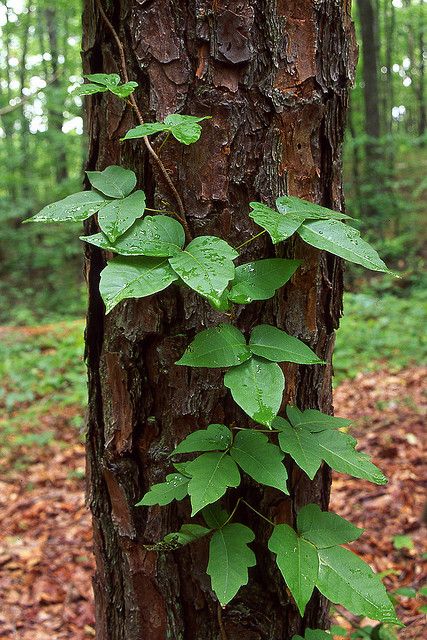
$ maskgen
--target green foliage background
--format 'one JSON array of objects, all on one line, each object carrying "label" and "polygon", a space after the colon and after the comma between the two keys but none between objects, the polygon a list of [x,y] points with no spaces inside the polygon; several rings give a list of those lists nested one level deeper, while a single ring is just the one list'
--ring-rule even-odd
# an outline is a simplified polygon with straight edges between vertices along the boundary
[{"label": "green foliage background", "polygon": [[82,100],[70,92],[70,86],[75,86],[81,74],[80,50],[81,28],[81,2],[77,0],[58,0],[53,3],[46,0],[13,0],[0,3],[0,172],[0,324],[28,324],[82,315],[84,307],[84,299],[81,272],[81,247],[75,239],[75,228],[55,226],[47,229],[21,225],[22,220],[49,202],[63,197],[81,188],[85,138],[82,134]]}]

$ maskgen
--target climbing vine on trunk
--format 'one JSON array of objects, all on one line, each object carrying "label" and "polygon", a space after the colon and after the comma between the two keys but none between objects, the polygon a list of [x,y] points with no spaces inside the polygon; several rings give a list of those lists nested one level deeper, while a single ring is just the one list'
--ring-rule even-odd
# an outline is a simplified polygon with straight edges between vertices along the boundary
[{"label": "climbing vine on trunk", "polygon": [[[86,172],[92,188],[49,205],[28,220],[35,222],[82,221],[96,214],[100,232],[80,239],[113,254],[101,274],[100,291],[107,313],[126,299],[148,297],[171,286],[189,287],[223,315],[225,321],[197,333],[177,362],[176,366],[224,369],[224,383],[236,404],[251,418],[252,426],[246,429],[234,424],[211,424],[205,429],[195,429],[169,453],[170,471],[162,483],[154,484],[136,505],[142,508],[167,505],[176,500],[190,499],[192,521],[145,548],[162,554],[209,536],[209,560],[206,570],[220,605],[225,607],[248,580],[248,570],[257,563],[251,546],[256,534],[239,520],[240,511],[248,508],[272,527],[268,546],[302,617],[315,587],[333,603],[339,603],[356,615],[363,615],[379,621],[399,623],[385,588],[369,566],[344,546],[360,536],[363,531],[334,513],[324,512],[314,503],[300,508],[295,529],[284,523],[272,521],[256,505],[240,497],[228,512],[221,501],[228,490],[238,487],[244,473],[258,483],[288,495],[285,455],[289,455],[312,481],[323,461],[337,471],[383,485],[387,480],[366,454],[356,450],[356,441],[346,431],[351,421],[288,404],[285,415],[279,415],[286,383],[280,363],[287,362],[306,365],[326,365],[304,342],[274,326],[263,324],[253,327],[250,335],[245,335],[233,324],[236,306],[271,298],[290,280],[304,261],[279,258],[268,258],[242,263],[247,245],[261,235],[268,234],[274,244],[285,242],[295,234],[308,244],[375,271],[389,272],[377,253],[349,223],[350,216],[286,194],[273,203],[248,202],[248,215],[261,230],[237,247],[214,235],[191,237],[180,195],[147,137],[163,135],[165,145],[170,136],[186,146],[198,142],[205,118],[171,113],[161,122],[144,123],[132,93],[137,85],[124,74],[123,84],[118,74],[91,74],[79,92],[85,95],[109,91],[132,105],[141,124],[127,132],[122,141],[141,139],[152,153],[176,200],[178,211],[149,209],[133,171],[113,164],[102,171]],[[311,640],[322,639],[324,631],[306,630]]]}]

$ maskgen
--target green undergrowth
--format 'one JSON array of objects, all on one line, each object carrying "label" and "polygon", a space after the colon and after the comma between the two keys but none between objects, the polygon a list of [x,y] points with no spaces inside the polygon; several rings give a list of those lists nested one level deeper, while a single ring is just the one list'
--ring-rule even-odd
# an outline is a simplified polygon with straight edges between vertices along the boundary
[{"label": "green undergrowth", "polygon": [[[3,330],[0,341],[0,412],[3,417],[0,421],[0,433],[5,447],[28,446],[43,446],[56,437],[54,429],[42,427],[43,416],[56,414],[70,408],[69,422],[78,428],[83,426],[83,412],[86,401],[86,372],[83,360],[83,338],[84,320],[78,320],[34,327],[26,327]],[[335,384],[354,377],[360,372],[388,368],[395,371],[406,366],[426,364],[427,356],[427,343],[422,330],[427,323],[427,295],[420,291],[412,291],[410,298],[400,298],[390,294],[362,293],[345,293],[344,314],[337,336],[334,358]]]},{"label": "green undergrowth", "polygon": [[337,336],[333,362],[335,375],[335,385],[348,378],[354,378],[358,373],[386,368],[395,371],[410,365],[420,366],[427,363],[427,342],[424,329],[427,323],[427,292],[419,290],[412,290],[410,297],[402,298],[389,294],[359,293],[346,293],[344,297],[344,313]]},{"label": "green undergrowth", "polygon": [[81,429],[83,423],[83,416],[86,399],[86,373],[83,358],[83,321],[79,320],[35,327],[9,328],[0,328],[0,456],[18,447],[43,447],[62,438],[60,425],[66,423]]}]

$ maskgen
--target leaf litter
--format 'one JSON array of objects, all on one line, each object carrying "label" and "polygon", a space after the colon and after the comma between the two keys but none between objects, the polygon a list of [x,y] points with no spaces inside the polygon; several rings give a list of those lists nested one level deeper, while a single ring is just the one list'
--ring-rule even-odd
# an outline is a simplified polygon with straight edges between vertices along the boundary
[{"label": "leaf litter", "polygon": [[[52,432],[52,437],[40,444],[22,439],[17,445],[0,449],[0,516],[3,524],[0,533],[0,589],[2,604],[0,615],[0,639],[41,640],[86,640],[95,637],[92,580],[94,569],[90,515],[84,501],[84,448],[74,423],[84,415],[81,405],[50,405],[47,412],[39,417],[36,424],[23,420],[20,427],[21,434]],[[425,479],[423,418],[426,406],[422,383],[427,371],[421,368],[410,368],[395,374],[386,370],[360,375],[354,380],[343,382],[335,391],[335,410],[337,415],[354,417],[351,433],[359,439],[359,445],[388,476],[389,485],[379,486],[340,474],[334,474],[331,509],[367,531],[350,547],[377,571],[385,573],[384,582],[390,592],[402,587],[421,588],[427,581],[423,542],[426,528],[421,521],[425,497],[422,486]],[[398,597],[398,614],[407,627],[398,632],[401,639],[412,640],[422,637],[425,617],[418,609],[423,602],[418,598]],[[371,624],[338,609],[335,614],[335,623],[350,630],[351,624]],[[406,534],[413,542],[413,548],[394,549],[393,537]],[[24,404],[15,406],[12,419],[18,419]],[[7,420],[0,417],[0,427]],[[4,408],[0,399],[0,415]]]}]

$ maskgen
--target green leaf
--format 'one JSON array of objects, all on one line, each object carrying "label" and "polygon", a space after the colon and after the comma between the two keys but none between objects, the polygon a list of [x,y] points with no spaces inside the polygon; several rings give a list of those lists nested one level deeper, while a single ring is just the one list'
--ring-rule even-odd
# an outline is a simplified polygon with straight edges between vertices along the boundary
[{"label": "green leaf", "polygon": [[385,570],[377,573],[377,575],[382,579],[390,575],[395,575],[399,576],[400,574],[400,572],[394,569],[387,569]]},{"label": "green leaf", "polygon": [[409,587],[402,587],[397,589],[394,593],[397,595],[404,596],[404,597],[413,598],[417,597],[417,593],[416,589]]},{"label": "green leaf", "polygon": [[185,524],[181,526],[180,531],[167,534],[161,541],[151,545],[144,545],[144,548],[151,551],[164,552],[171,551],[193,542],[209,534],[212,530],[197,524]]},{"label": "green leaf", "polygon": [[234,267],[233,260],[239,255],[230,245],[220,238],[212,236],[198,236],[184,250],[168,260],[174,270],[188,286],[209,300],[221,304],[221,297],[229,282],[234,276]]},{"label": "green leaf", "polygon": [[271,551],[276,554],[276,562],[293,597],[302,617],[304,614],[305,608],[311,596],[316,583],[318,572],[318,558],[316,550],[313,545],[298,536],[294,530],[289,526],[285,524],[280,524],[275,526],[269,541],[268,546]]},{"label": "green leaf", "polygon": [[362,628],[360,628],[355,631],[353,631],[350,635],[351,640],[355,640],[359,638],[368,640],[372,640],[371,636],[373,629],[374,628],[370,625],[366,625]]},{"label": "green leaf", "polygon": [[273,420],[276,416],[281,405],[285,383],[284,376],[278,364],[266,361],[257,357],[254,357],[238,366],[232,368],[225,374],[224,385],[230,389],[233,399],[252,419],[261,424],[270,427]]},{"label": "green leaf", "polygon": [[181,358],[175,364],[196,367],[203,367],[218,368],[238,365],[252,357],[251,353],[247,345],[243,334],[235,327],[229,324],[220,324],[216,327],[204,330],[197,334],[193,341],[186,350]]},{"label": "green leaf", "polygon": [[80,95],[80,96],[96,94],[96,93],[105,92],[108,90],[107,87],[96,84],[91,83],[87,83],[79,86],[73,91],[73,94]]},{"label": "green leaf", "polygon": [[49,223],[73,221],[80,222],[88,218],[110,202],[109,200],[94,191],[85,191],[73,194],[61,200],[45,206],[42,210],[23,222],[45,222]]},{"label": "green leaf", "polygon": [[367,455],[355,450],[356,440],[348,435],[336,430],[327,430],[320,432],[311,432],[304,426],[293,427],[286,421],[279,417],[274,421],[273,426],[280,431],[279,440],[280,447],[293,458],[298,465],[306,472],[310,479],[313,479],[323,459],[331,467],[337,471],[368,480],[377,484],[385,484],[387,480],[380,470],[372,463]]},{"label": "green leaf", "polygon": [[204,507],[201,513],[208,527],[215,529],[222,527],[229,518],[229,513],[221,507],[220,503],[216,502],[208,505]]},{"label": "green leaf", "polygon": [[301,225],[301,221],[282,214],[259,202],[251,202],[250,206],[253,210],[249,213],[249,217],[268,232],[274,245],[287,239],[294,234]]},{"label": "green leaf", "polygon": [[89,181],[93,187],[102,193],[113,198],[123,198],[129,195],[135,187],[137,182],[135,173],[120,166],[112,165],[101,171],[87,171],[86,173]]},{"label": "green leaf", "polygon": [[163,506],[170,503],[174,500],[182,500],[188,493],[188,486],[190,478],[179,473],[168,474],[165,482],[153,485],[150,489],[135,506],[144,506],[159,505]]},{"label": "green leaf", "polygon": [[355,526],[355,525],[334,513],[324,512],[315,504],[308,504],[299,511],[297,518],[298,531],[303,538],[315,545],[319,549],[348,543],[353,541],[360,537],[364,530]]},{"label": "green leaf", "polygon": [[204,451],[224,451],[231,446],[232,438],[231,432],[224,424],[211,424],[204,430],[198,430],[189,434],[175,449],[171,455]]},{"label": "green leaf", "polygon": [[238,266],[235,270],[235,274],[231,289],[227,297],[233,302],[241,304],[247,304],[254,300],[265,300],[274,296],[276,290],[283,286],[291,277],[302,262],[298,260],[290,260],[278,258],[274,258],[255,261]]},{"label": "green leaf", "polygon": [[349,634],[348,633],[347,629],[341,626],[337,625],[332,625],[330,629],[331,635],[336,636],[345,637]]},{"label": "green leaf", "polygon": [[87,79],[91,82],[96,82],[94,83],[100,84],[106,87],[117,86],[120,82],[120,76],[117,74],[107,74],[98,73],[94,74],[89,74],[82,76]]},{"label": "green leaf", "polygon": [[191,116],[179,114],[171,114],[165,118],[164,123],[145,123],[134,128],[127,132],[123,140],[135,139],[154,134],[162,131],[166,131],[170,133],[180,142],[186,145],[196,142],[200,137],[201,131],[201,127],[198,123],[206,119],[210,118],[210,116],[202,117]]},{"label": "green leaf", "polygon": [[144,191],[138,190],[125,198],[113,200],[100,210],[98,216],[98,223],[100,227],[109,240],[113,243],[129,229],[134,223],[139,218],[144,214],[146,203],[146,199]]},{"label": "green leaf", "polygon": [[371,634],[371,638],[378,640],[398,640],[398,635],[396,631],[395,627],[389,624],[380,623],[380,624],[376,626]]},{"label": "green leaf", "polygon": [[162,123],[145,123],[129,130],[121,140],[139,139],[140,138],[157,133],[168,130],[168,127]]},{"label": "green leaf", "polygon": [[361,238],[359,231],[336,220],[324,220],[322,221],[304,223],[298,230],[299,235],[307,243],[321,250],[325,250],[340,257],[375,271],[390,272],[373,247]]},{"label": "green leaf", "polygon": [[108,264],[101,273],[100,286],[100,292],[106,307],[106,313],[110,312],[119,302],[125,299],[146,297],[167,288],[170,284],[178,279],[166,259],[149,257],[131,258],[118,256]]},{"label": "green leaf", "polygon": [[138,87],[138,83],[132,81],[125,83],[115,87],[111,86],[108,87],[109,91],[121,98],[126,98]]},{"label": "green leaf", "polygon": [[114,94],[122,98],[128,97],[139,84],[133,81],[131,81],[120,85],[120,77],[116,74],[90,74],[83,76],[94,84],[85,84],[78,88],[77,91],[80,95],[88,95],[99,92],[103,92],[108,90]]},{"label": "green leaf", "polygon": [[319,629],[306,629],[305,634],[305,640],[332,640],[331,635],[331,634],[323,630]]},{"label": "green leaf", "polygon": [[210,542],[209,557],[207,572],[211,579],[212,588],[222,606],[228,604],[242,586],[248,583],[248,568],[256,565],[256,559],[254,553],[247,545],[253,541],[255,537],[251,529],[239,523],[232,523],[224,526],[213,534]]},{"label": "green leaf", "polygon": [[263,324],[255,327],[252,332],[249,342],[249,347],[252,353],[265,358],[274,362],[290,362],[302,364],[325,364],[311,349],[298,339],[273,326]]},{"label": "green leaf", "polygon": [[173,466],[178,472],[179,473],[186,476],[190,479],[191,475],[187,473],[186,469],[188,462],[172,462]]},{"label": "green leaf", "polygon": [[165,118],[164,122],[168,127],[172,135],[180,142],[186,145],[189,145],[196,142],[200,137],[202,129],[198,123],[211,117],[211,116],[200,117],[178,114],[171,114]]},{"label": "green leaf", "polygon": [[309,432],[304,429],[296,427],[292,427],[287,421],[278,416],[273,422],[272,426],[280,431],[278,438],[281,449],[290,455],[300,468],[305,471],[309,478],[313,480],[322,462],[322,457],[318,449]]},{"label": "green leaf", "polygon": [[292,196],[281,196],[276,201],[276,207],[280,213],[298,219],[302,222],[309,219],[336,219],[334,220],[350,219],[350,216],[321,206],[317,204]]},{"label": "green leaf", "polygon": [[187,465],[186,469],[191,476],[188,491],[190,495],[192,507],[192,517],[204,507],[209,504],[215,502],[224,495],[228,487],[235,487],[239,485],[240,481],[240,474],[237,466],[234,461],[228,454],[222,453],[205,453],[198,457]]},{"label": "green leaf", "polygon": [[418,606],[418,610],[420,613],[427,614],[427,605],[421,605],[419,608]]},{"label": "green leaf", "polygon": [[238,432],[234,440],[230,453],[232,457],[242,470],[258,482],[265,485],[277,488],[284,493],[288,495],[287,484],[287,472],[285,467],[282,462],[284,456],[279,447],[270,443],[266,435],[254,430],[243,430]]},{"label": "green leaf", "polygon": [[393,537],[393,545],[396,550],[405,549],[405,548],[410,550],[414,548],[414,543],[411,537],[407,535],[397,535]]},{"label": "green leaf", "polygon": [[306,409],[303,413],[296,407],[288,405],[286,409],[287,415],[293,426],[298,427],[296,426],[304,427],[312,432],[322,431],[328,429],[339,429],[343,427],[347,427],[351,424],[350,420],[328,415],[321,412],[315,409]]},{"label": "green leaf", "polygon": [[341,546],[318,550],[319,560],[319,572],[316,586],[323,595],[334,603],[343,605],[347,609],[356,615],[366,616],[375,620],[399,623],[392,605],[387,595],[385,588],[382,583],[369,566],[353,553]]},{"label": "green leaf", "polygon": [[418,591],[418,594],[423,597],[427,597],[427,584],[426,586],[422,586]]},{"label": "green leaf", "polygon": [[[305,634],[304,638],[298,635],[293,636],[292,640],[333,640],[332,635],[340,635],[338,634],[332,634],[320,629],[310,629],[305,629]],[[335,627],[331,627],[331,631]],[[343,635],[347,635],[347,631],[346,633]]]},{"label": "green leaf", "polygon": [[228,289],[225,289],[221,295],[219,299],[211,300],[209,300],[209,304],[215,309],[222,312],[226,312],[229,311],[230,307],[230,302],[228,298]]},{"label": "green leaf", "polygon": [[[137,220],[129,230],[114,243],[110,242],[104,234],[100,233],[89,236],[81,236],[80,239],[108,251],[112,251],[120,255],[131,256],[138,256],[143,255],[155,257],[169,257],[174,255],[182,249],[185,241],[185,233],[183,227],[177,220],[162,215],[147,216],[142,220]],[[114,202],[125,202],[127,199]]]},{"label": "green leaf", "polygon": [[377,484],[387,484],[387,479],[379,469],[370,460],[368,455],[355,449],[357,442],[354,438],[339,431],[332,431],[328,430],[312,434],[321,455],[323,459],[329,466],[337,471],[351,475],[358,478],[363,478]]},{"label": "green leaf", "polygon": [[292,405],[287,405],[286,409],[287,415],[289,419],[293,425],[298,426],[299,424],[299,420],[302,416],[303,412],[297,407]]}]

